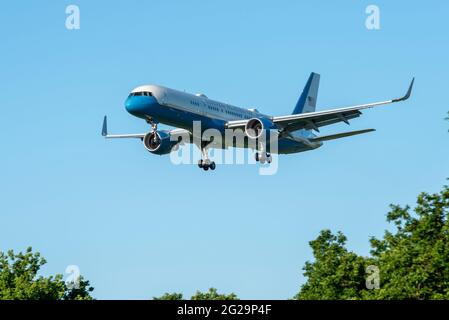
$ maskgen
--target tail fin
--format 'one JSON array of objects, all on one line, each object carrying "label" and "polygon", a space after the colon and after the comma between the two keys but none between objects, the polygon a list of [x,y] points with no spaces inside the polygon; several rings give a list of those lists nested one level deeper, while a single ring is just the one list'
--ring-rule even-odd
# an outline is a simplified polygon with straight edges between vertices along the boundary
[{"label": "tail fin", "polygon": [[319,86],[320,76],[319,74],[312,72],[310,75],[308,80],[298,101],[292,114],[297,114],[315,111]]}]

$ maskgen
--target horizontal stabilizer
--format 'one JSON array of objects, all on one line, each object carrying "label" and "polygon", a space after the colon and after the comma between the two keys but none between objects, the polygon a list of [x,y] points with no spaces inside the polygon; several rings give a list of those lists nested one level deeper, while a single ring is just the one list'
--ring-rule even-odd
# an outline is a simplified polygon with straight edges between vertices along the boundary
[{"label": "horizontal stabilizer", "polygon": [[353,131],[336,134],[323,136],[312,138],[311,137],[310,141],[315,142],[332,140],[350,136],[367,133],[370,132],[375,131],[375,129],[365,129],[363,130]]}]

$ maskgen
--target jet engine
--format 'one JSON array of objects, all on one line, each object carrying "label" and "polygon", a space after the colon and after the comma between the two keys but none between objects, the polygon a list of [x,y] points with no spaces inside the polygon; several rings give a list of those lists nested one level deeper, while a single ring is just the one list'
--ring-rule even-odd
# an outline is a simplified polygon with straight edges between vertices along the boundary
[{"label": "jet engine", "polygon": [[154,132],[150,132],[145,135],[143,139],[143,143],[146,149],[150,152],[154,154],[162,155],[170,153],[174,147],[178,144],[179,140],[172,141],[170,138],[170,133],[165,131],[156,131]]},{"label": "jet engine", "polygon": [[248,121],[245,126],[245,132],[247,136],[251,139],[257,139],[261,137],[264,131],[265,129],[268,135],[269,134],[269,130],[272,129],[276,129],[276,127],[274,123],[268,119],[264,118],[260,117],[262,118],[253,118]]}]

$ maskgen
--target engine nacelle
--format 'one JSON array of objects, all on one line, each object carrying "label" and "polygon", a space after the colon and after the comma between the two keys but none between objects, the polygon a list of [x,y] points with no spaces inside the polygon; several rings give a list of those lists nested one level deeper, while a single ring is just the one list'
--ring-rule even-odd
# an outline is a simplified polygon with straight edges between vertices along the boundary
[{"label": "engine nacelle", "polygon": [[155,132],[150,132],[145,135],[143,139],[143,143],[146,149],[150,152],[154,154],[162,155],[170,153],[174,146],[178,144],[178,141],[172,141],[170,138],[170,133],[165,131],[157,131]]},{"label": "engine nacelle", "polygon": [[267,135],[266,138],[269,139],[269,130],[273,129],[277,129],[274,123],[268,119],[264,118],[260,117],[262,118],[253,118],[248,121],[245,126],[245,132],[247,136],[251,139],[256,139],[261,138],[262,135],[265,131]]}]

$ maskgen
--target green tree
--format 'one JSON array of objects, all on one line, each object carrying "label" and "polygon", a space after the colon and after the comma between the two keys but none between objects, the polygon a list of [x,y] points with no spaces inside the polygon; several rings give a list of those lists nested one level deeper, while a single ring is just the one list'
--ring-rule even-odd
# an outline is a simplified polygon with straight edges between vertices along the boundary
[{"label": "green tree", "polygon": [[219,294],[215,288],[210,288],[207,292],[203,293],[199,291],[196,292],[191,298],[191,300],[238,300],[237,296],[233,293],[229,294]]},{"label": "green tree", "polygon": [[[218,290],[214,288],[210,288],[207,292],[202,293],[204,292],[197,291],[191,298],[191,300],[238,300],[238,298],[234,293],[228,294],[221,294],[216,291]],[[166,293],[160,297],[153,297],[154,300],[183,300],[183,294],[179,293]]]},{"label": "green tree", "polygon": [[304,269],[304,274],[309,280],[302,286],[301,291],[293,298],[302,300],[317,299],[352,299],[361,298],[365,283],[365,266],[366,262],[364,258],[358,256],[354,253],[349,251],[345,248],[346,238],[340,231],[337,235],[333,235],[330,230],[323,230],[317,238],[309,243],[313,251],[315,262],[306,262]]},{"label": "green tree", "polygon": [[183,294],[181,293],[166,293],[160,297],[153,297],[153,300],[183,300]]},{"label": "green tree", "polygon": [[[314,257],[314,262],[306,262],[304,269],[307,282],[301,287],[300,292],[293,298],[300,299],[449,299],[449,189],[446,185],[440,193],[433,194],[423,193],[418,196],[417,204],[412,211],[408,205],[404,207],[392,205],[390,211],[387,215],[387,221],[395,225],[395,232],[386,231],[382,239],[371,238],[370,242],[371,248],[371,257],[363,257],[349,251],[345,248],[346,238],[341,232],[334,236],[329,230],[322,231],[316,240],[310,242]],[[366,288],[366,268],[369,264],[376,266],[380,272],[380,288],[370,290]]]},{"label": "green tree", "polygon": [[93,292],[94,288],[90,286],[89,280],[85,280],[81,275],[76,286],[77,287],[69,288],[64,282],[65,288],[64,293],[63,300],[92,300],[91,292]]},{"label": "green tree", "polygon": [[395,234],[386,231],[382,240],[371,238],[372,254],[380,267],[380,276],[383,283],[379,290],[375,290],[374,298],[385,299],[449,299],[449,224],[448,220],[449,210],[449,189],[447,185],[439,194],[430,194],[424,193],[420,194],[413,215],[409,207],[391,206],[391,210],[387,216],[387,221],[395,224],[397,230]]},{"label": "green tree", "polygon": [[93,291],[93,288],[89,286],[89,282],[81,278],[78,289],[73,288],[68,288],[60,274],[48,277],[38,276],[39,271],[46,261],[38,252],[33,253],[30,246],[25,253],[20,252],[16,254],[11,250],[6,253],[0,251],[0,300],[14,300],[18,299],[23,300],[39,300],[82,299],[92,299],[89,293]]}]

